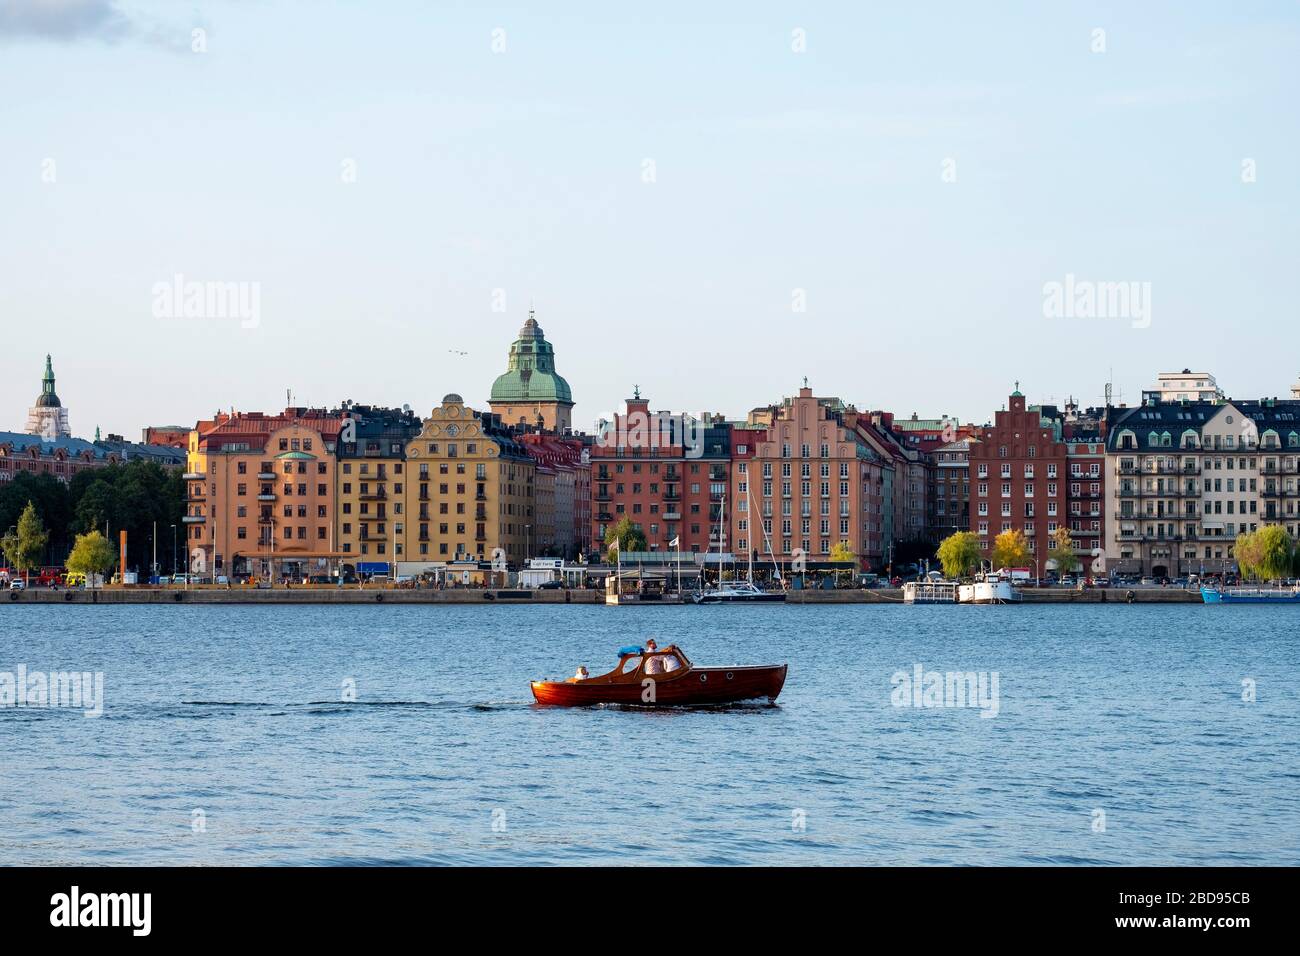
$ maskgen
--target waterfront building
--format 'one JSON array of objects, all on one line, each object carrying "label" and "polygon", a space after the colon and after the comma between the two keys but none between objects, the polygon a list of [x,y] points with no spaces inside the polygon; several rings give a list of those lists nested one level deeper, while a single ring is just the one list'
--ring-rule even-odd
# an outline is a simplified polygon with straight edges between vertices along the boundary
[{"label": "waterfront building", "polygon": [[517,437],[525,451],[534,461],[537,471],[537,501],[535,509],[536,519],[529,556],[576,558],[583,554],[591,525],[591,473],[590,456],[581,439],[560,437],[539,432],[528,432]]},{"label": "waterfront building", "polygon": [[214,423],[202,422],[191,432],[186,475],[188,489],[186,523],[191,571],[208,575],[251,575],[263,580],[298,579],[331,571],[332,562],[343,555],[335,546],[335,451],[344,416],[338,411],[292,407],[275,416],[256,412],[235,413]]},{"label": "waterfront building", "polygon": [[730,468],[731,482],[727,502],[731,539],[734,543],[734,552],[738,561],[746,562],[752,558],[756,567],[764,565],[769,561],[768,549],[770,545],[775,555],[776,549],[772,542],[765,539],[760,517],[760,497],[754,481],[761,480],[754,466],[759,444],[767,440],[767,428],[746,422],[732,422],[730,426],[730,443],[731,453]]},{"label": "waterfront building", "polygon": [[[1065,439],[1068,475],[1066,498],[1068,514],[1067,519],[1073,545],[1080,562],[1079,570],[1086,574],[1101,573],[1104,567],[1105,529],[1105,481],[1106,455],[1104,438],[1100,433],[1080,434]],[[1048,543],[1049,550],[1056,548],[1054,539]]]},{"label": "waterfront building", "polygon": [[866,429],[866,435],[881,453],[892,460],[894,467],[892,514],[889,539],[897,546],[905,543],[920,547],[933,543],[928,532],[930,520],[929,494],[933,484],[933,462],[920,450],[921,441],[919,437],[896,429],[893,413],[873,410],[868,417],[870,427]]},{"label": "waterfront building", "polygon": [[345,404],[342,411],[344,420],[336,450],[336,547],[357,570],[370,573],[389,573],[393,562],[404,560],[405,455],[408,442],[421,431],[422,423],[409,408],[398,409]]},{"label": "waterfront building", "polygon": [[509,350],[508,370],[493,382],[488,407],[507,425],[514,427],[524,426],[562,434],[571,431],[573,402],[570,386],[556,371],[554,350],[530,309],[529,316]]},{"label": "waterfront building", "polygon": [[975,439],[965,438],[943,444],[928,453],[934,464],[933,473],[934,477],[930,526],[931,540],[940,541],[952,534],[970,530],[970,502],[971,498],[970,463],[970,448]]},{"label": "waterfront building", "polygon": [[[843,545],[855,555],[862,570],[879,569],[887,563],[893,545],[894,459],[883,447],[883,439],[868,419],[834,398],[817,398],[806,384],[794,397],[786,398],[781,405],[750,412],[749,425],[766,427],[755,454],[747,464],[759,517],[779,559],[788,562],[799,555],[810,561],[827,561],[834,546]],[[751,520],[751,538],[758,537]]]},{"label": "waterfront building", "polygon": [[1232,572],[1238,569],[1232,551],[1236,536],[1267,524],[1279,524],[1293,535],[1300,531],[1300,489],[1296,470],[1300,460],[1300,401],[1271,398],[1251,401],[1163,402],[1150,392],[1143,406],[1118,411],[1107,440],[1107,495],[1117,506],[1106,548],[1107,565],[1114,571],[1164,577]]},{"label": "waterfront building", "polygon": [[1294,539],[1300,536],[1300,398],[1285,401],[1274,398],[1233,403],[1251,420],[1259,453],[1257,490],[1259,498],[1257,509],[1259,524],[1281,524]]},{"label": "waterfront building", "polygon": [[52,368],[52,357],[47,354],[45,369],[41,384],[41,391],[29,411],[25,430],[28,434],[41,436],[46,439],[53,440],[71,437],[68,411],[62,404],[55,390],[55,378]]},{"label": "waterfront building", "polygon": [[494,413],[474,410],[455,393],[447,395],[423,422],[420,433],[407,444],[402,558],[407,562],[502,561],[516,568],[525,561],[530,527],[534,523],[535,464],[510,428]]},{"label": "waterfront building", "polygon": [[[649,411],[649,401],[635,389],[622,414],[616,413],[612,422],[603,420],[591,446],[592,517],[591,552],[603,552],[606,531],[625,516],[645,534],[647,551],[666,551],[674,537],[681,543],[671,550],[696,553],[719,549],[718,522],[730,480],[728,426],[720,417]],[[723,528],[721,542],[725,551],[727,534]]]},{"label": "waterfront building", "polygon": [[984,559],[991,560],[994,541],[1001,532],[1022,530],[1033,555],[1036,577],[1050,568],[1054,532],[1066,522],[1068,450],[1062,436],[1060,420],[1037,407],[1029,407],[1018,386],[1008,398],[1007,407],[996,412],[994,423],[985,425],[970,451],[973,490],[970,506],[970,525],[978,536]]}]

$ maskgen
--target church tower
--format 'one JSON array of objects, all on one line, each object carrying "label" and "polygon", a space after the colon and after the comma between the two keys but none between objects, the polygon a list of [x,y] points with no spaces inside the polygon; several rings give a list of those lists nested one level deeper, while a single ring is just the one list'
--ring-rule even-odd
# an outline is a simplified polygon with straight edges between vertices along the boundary
[{"label": "church tower", "polygon": [[561,434],[570,429],[573,404],[570,387],[566,380],[555,372],[554,348],[545,338],[543,331],[530,309],[529,317],[522,327],[516,340],[510,347],[507,372],[496,379],[490,392],[489,407],[508,425],[526,425]]},{"label": "church tower", "polygon": [[50,440],[61,438],[70,437],[68,410],[63,407],[55,391],[55,378],[53,373],[51,356],[47,354],[46,366],[42,382],[42,389],[29,413],[26,429],[27,434],[38,435]]}]

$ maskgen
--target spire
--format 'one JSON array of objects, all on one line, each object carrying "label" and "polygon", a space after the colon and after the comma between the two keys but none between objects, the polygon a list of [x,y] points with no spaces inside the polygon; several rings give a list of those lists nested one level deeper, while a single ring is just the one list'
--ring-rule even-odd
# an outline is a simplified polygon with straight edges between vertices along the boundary
[{"label": "spire", "polygon": [[36,401],[36,407],[58,408],[61,404],[55,391],[55,378],[52,367],[52,357],[47,353],[45,370],[42,377],[41,392]]}]

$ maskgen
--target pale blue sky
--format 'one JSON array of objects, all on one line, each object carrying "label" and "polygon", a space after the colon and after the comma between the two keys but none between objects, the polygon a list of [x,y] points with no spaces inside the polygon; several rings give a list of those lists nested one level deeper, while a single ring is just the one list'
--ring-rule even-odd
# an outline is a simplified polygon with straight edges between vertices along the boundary
[{"label": "pale blue sky", "polygon": [[[1109,370],[1129,401],[1163,369],[1209,368],[1235,396],[1284,395],[1300,373],[1297,309],[1300,17],[1295,3],[783,3],[525,4],[398,2],[156,2],[68,0],[52,15],[41,3],[0,0],[0,428],[21,428],[49,350],[76,434],[193,420],[219,407],[278,410],[289,387],[301,403],[332,404],[343,398],[428,409],[450,390],[481,406],[532,300],[578,402],[574,421],[584,428],[640,386],[655,407],[742,413],[792,392],[806,373],[815,390],[864,406],[985,421],[1019,378],[1030,399],[1100,400]],[[153,317],[151,287],[179,273],[191,279],[261,283],[261,324]],[[1044,319],[1042,286],[1070,273],[1085,280],[1151,282],[1151,322]],[[207,30],[207,53],[190,52],[193,27]],[[1257,182],[1241,182],[1242,159],[1256,161]],[[806,30],[806,53],[791,51],[794,29]],[[807,312],[792,312],[794,289],[805,289]],[[1105,53],[1092,52],[1094,28],[1105,29]],[[505,289],[506,312],[493,312],[493,289]],[[341,182],[346,159],[356,161],[356,183]],[[941,178],[947,158],[956,159],[956,183]],[[505,52],[493,52],[493,29],[504,30]],[[644,160],[655,162],[656,182],[643,183]]]}]

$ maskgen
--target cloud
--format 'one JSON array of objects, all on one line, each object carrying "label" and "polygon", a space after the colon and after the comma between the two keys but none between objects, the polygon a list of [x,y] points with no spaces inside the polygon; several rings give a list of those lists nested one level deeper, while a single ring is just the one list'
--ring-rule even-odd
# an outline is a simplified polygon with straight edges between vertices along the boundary
[{"label": "cloud", "polygon": [[84,39],[115,41],[133,33],[135,28],[131,21],[118,7],[116,0],[0,0],[0,39],[38,39],[57,42],[72,42]]}]

